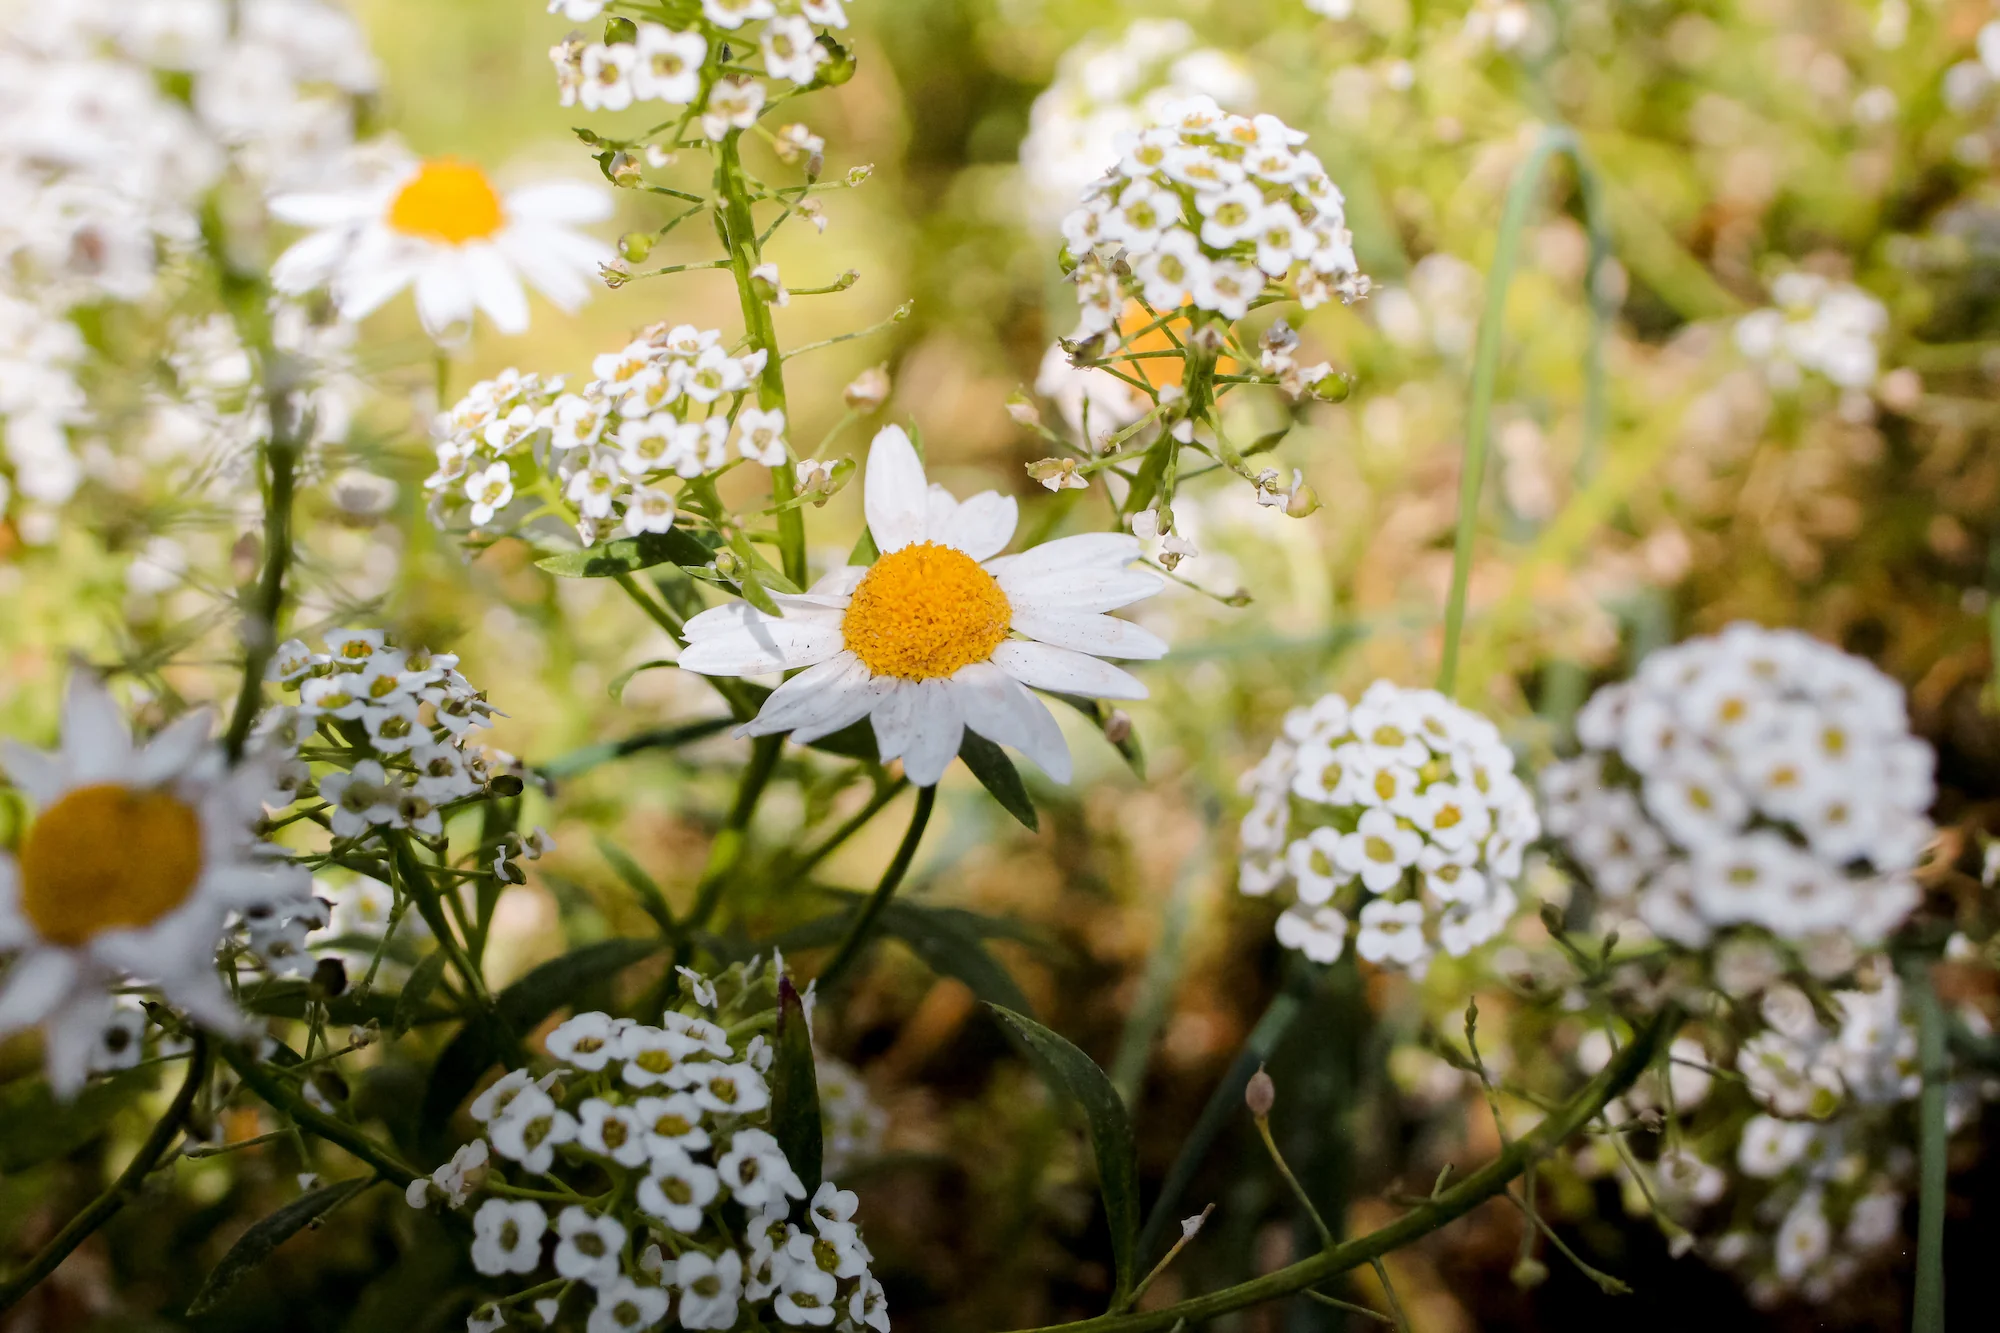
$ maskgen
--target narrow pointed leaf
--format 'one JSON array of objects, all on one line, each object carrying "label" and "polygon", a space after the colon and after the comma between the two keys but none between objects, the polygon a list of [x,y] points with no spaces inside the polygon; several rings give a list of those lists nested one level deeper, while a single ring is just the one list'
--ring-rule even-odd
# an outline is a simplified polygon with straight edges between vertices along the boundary
[{"label": "narrow pointed leaf", "polygon": [[595,839],[598,850],[626,885],[632,889],[646,912],[664,932],[672,933],[676,928],[672,912],[658,883],[624,851],[605,837],[599,836]]},{"label": "narrow pointed leaf", "polygon": [[426,1002],[442,977],[448,957],[442,949],[435,949],[423,957],[411,970],[397,999],[392,1026],[393,1033],[398,1036],[404,1035],[423,1013]]},{"label": "narrow pointed leaf", "polygon": [[1032,831],[1039,831],[1038,816],[1019,773],[1011,759],[999,745],[967,729],[964,734],[959,756],[998,803],[1021,824]]},{"label": "narrow pointed leaf", "polygon": [[820,1187],[823,1165],[823,1126],[810,1030],[801,998],[788,977],[780,982],[780,1005],[776,1036],[776,1050],[771,1072],[772,1130],[810,1197]]},{"label": "narrow pointed leaf", "polygon": [[538,567],[558,577],[579,578],[604,578],[627,574],[662,564],[701,567],[715,558],[711,548],[677,527],[663,533],[651,533],[620,539],[584,549],[545,557],[536,562]]},{"label": "narrow pointed leaf", "polygon": [[243,1277],[268,1258],[284,1242],[376,1182],[373,1176],[359,1176],[312,1189],[251,1226],[211,1271],[186,1311],[190,1317],[210,1312]]}]

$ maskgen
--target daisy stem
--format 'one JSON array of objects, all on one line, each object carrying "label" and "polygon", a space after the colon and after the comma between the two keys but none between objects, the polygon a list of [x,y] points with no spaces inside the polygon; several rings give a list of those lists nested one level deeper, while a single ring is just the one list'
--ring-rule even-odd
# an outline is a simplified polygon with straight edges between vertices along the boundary
[{"label": "daisy stem", "polygon": [[[737,286],[748,342],[767,355],[759,381],[759,407],[765,410],[786,410],[783,361],[770,308],[754,289],[751,274],[761,261],[758,237],[750,202],[751,192],[740,161],[740,131],[730,131],[718,146],[714,189],[719,205],[718,228],[729,253],[728,263]],[[797,587],[804,588],[808,583],[803,513],[796,509],[785,509],[778,514],[783,573]],[[782,506],[795,496],[795,478],[789,466],[770,468],[773,505]]]},{"label": "daisy stem", "polygon": [[791,871],[793,878],[804,879],[821,861],[846,842],[898,796],[909,785],[906,777],[881,785],[862,809],[798,861]]},{"label": "daisy stem", "polygon": [[20,1270],[0,1284],[0,1312],[10,1308],[52,1272],[74,1250],[136,1196],[181,1129],[206,1079],[209,1067],[209,1051],[205,1036],[195,1033],[185,1080],[167,1111],[155,1125],[132,1160],[109,1187],[81,1211],[37,1252]]},{"label": "daisy stem", "polygon": [[683,938],[704,927],[719,905],[723,891],[747,847],[747,831],[756,808],[776,768],[784,739],[782,735],[757,737],[732,809],[711,847],[709,858],[699,885],[696,901],[681,928]]},{"label": "daisy stem", "polygon": [[865,903],[832,959],[818,976],[822,994],[830,989],[859,955],[867,942],[875,924],[907,874],[931,815],[936,799],[935,785],[919,788],[916,806],[909,827],[894,857],[870,899]]},{"label": "daisy stem", "polygon": [[1553,1153],[1600,1114],[1607,1103],[1625,1091],[1652,1062],[1654,1054],[1681,1024],[1683,1013],[1671,1005],[1649,1022],[1577,1095],[1460,1184],[1378,1230],[1255,1279],[1151,1311],[1099,1317],[1030,1331],[1034,1333],[1141,1333],[1170,1329],[1183,1321],[1193,1326],[1222,1314],[1299,1293],[1421,1239],[1499,1195],[1530,1166]]}]

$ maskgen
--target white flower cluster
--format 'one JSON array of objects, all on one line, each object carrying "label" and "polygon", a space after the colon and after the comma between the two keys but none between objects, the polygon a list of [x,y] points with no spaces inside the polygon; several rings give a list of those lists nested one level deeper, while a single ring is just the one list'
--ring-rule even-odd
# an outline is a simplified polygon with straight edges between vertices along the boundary
[{"label": "white flower cluster", "polygon": [[877,1104],[858,1071],[843,1061],[823,1055],[816,1060],[816,1077],[823,1121],[823,1161],[826,1172],[837,1173],[849,1166],[880,1154],[889,1120],[886,1112]]},{"label": "white flower cluster", "polygon": [[[323,652],[314,652],[300,640],[280,644],[266,677],[298,692],[298,702],[266,710],[257,730],[264,751],[285,756],[273,805],[287,805],[314,790],[326,803],[330,829],[337,839],[362,839],[382,828],[408,830],[428,839],[443,834],[442,808],[484,790],[491,777],[487,756],[467,745],[472,731],[489,727],[496,712],[458,671],[456,656],[398,649],[381,630],[329,631]],[[298,753],[299,747],[321,729],[371,756],[316,778]],[[326,925],[323,916],[310,929]]]},{"label": "white flower cluster", "polygon": [[[1912,1166],[1913,1109],[1922,1087],[1914,1022],[1893,965],[1880,953],[1818,960],[1821,969],[1838,968],[1838,976],[1815,981],[1787,975],[1785,959],[1768,942],[1740,939],[1725,946],[1727,966],[1717,968],[1716,981],[1733,1002],[1715,1013],[1747,1017],[1753,1026],[1735,1042],[1734,1078],[1722,1079],[1695,1038],[1675,1042],[1672,1100],[1655,1099],[1650,1109],[1680,1119],[1666,1149],[1650,1167],[1656,1198],[1704,1258],[1736,1272],[1760,1306],[1796,1297],[1824,1304],[1871,1265],[1895,1258]],[[1976,1122],[1981,1097],[1995,1095],[1996,1083],[1960,1078],[1948,1084],[1947,1125],[1952,1133]],[[1601,1040],[1579,1058],[1587,1071],[1609,1059],[1610,1042]],[[1967,1006],[1958,1017],[1981,1035],[1988,1030],[1982,1014]],[[1630,1175],[1600,1146],[1596,1165]],[[1808,997],[1806,984],[1821,990],[1821,1004]]]},{"label": "white flower cluster", "polygon": [[1814,372],[1840,389],[1865,391],[1874,385],[1879,375],[1879,343],[1888,327],[1888,311],[1878,299],[1852,284],[1837,283],[1812,273],[1792,270],[1777,277],[1771,284],[1773,305],[1742,316],[1733,327],[1736,346],[1745,356],[1759,363],[1774,388],[1789,390],[1800,386],[1805,372]]},{"label": "white flower cluster", "polygon": [[1358,269],[1339,191],[1313,154],[1299,147],[1307,137],[1269,114],[1248,118],[1224,112],[1210,97],[1196,95],[1164,107],[1162,123],[1119,139],[1119,161],[1085,192],[1083,204],[1064,219],[1062,231],[1077,266],[1072,275],[1083,311],[1074,337],[1088,340],[1116,329],[1130,287],[1155,311],[1166,313],[1189,305],[1236,321],[1270,286],[1279,286],[1309,309],[1334,298],[1351,302],[1369,289]]},{"label": "white flower cluster", "polygon": [[[74,374],[85,348],[69,318],[71,310],[106,300],[139,301],[152,297],[169,260],[198,246],[200,201],[227,172],[264,186],[309,178],[353,139],[356,97],[375,87],[374,65],[358,27],[344,10],[321,0],[66,0],[60,4],[12,5],[0,26],[0,191],[10,203],[0,220],[0,409],[15,492],[28,502],[53,506],[65,502],[83,480],[68,434],[90,423]],[[171,96],[162,85],[185,80],[187,98]]]},{"label": "white flower cluster", "polygon": [[1521,873],[1526,848],[1541,832],[1531,792],[1514,774],[1514,758],[1492,723],[1431,690],[1407,689],[1379,680],[1353,706],[1336,693],[1287,715],[1283,736],[1243,783],[1255,803],[1242,822],[1239,889],[1261,897],[1290,882],[1294,899],[1276,922],[1278,941],[1317,962],[1332,963],[1344,953],[1352,922],[1358,921],[1355,951],[1367,961],[1421,975],[1438,948],[1457,958],[1498,935],[1518,906],[1512,883]]},{"label": "white flower cluster", "polygon": [[592,378],[579,394],[566,392],[564,380],[509,370],[474,387],[438,424],[437,469],[424,485],[435,494],[430,508],[435,523],[463,509],[475,528],[489,526],[520,492],[543,487],[549,471],[560,494],[574,508],[579,536],[588,545],[613,528],[631,535],[666,531],[676,519],[675,499],[664,483],[714,473],[739,458],[778,468],[787,460],[785,412],[740,405],[766,366],[763,350],[733,357],[722,347],[718,331],[658,324],[623,349],[595,358]]},{"label": "white flower cluster", "polygon": [[1144,18],[1135,21],[1113,39],[1087,39],[1062,54],[1049,87],[1035,98],[1019,154],[1032,219],[1040,229],[1054,229],[1088,185],[1119,159],[1119,139],[1160,122],[1174,100],[1204,94],[1228,109],[1249,104],[1256,92],[1256,82],[1237,57],[1215,48],[1197,47],[1195,30],[1179,19]]},{"label": "white flower cluster", "polygon": [[1901,687],[1872,666],[1797,632],[1737,624],[1718,636],[1695,639],[1650,655],[1632,681],[1600,689],[1577,717],[1582,756],[1546,769],[1541,780],[1550,831],[1563,840],[1603,900],[1608,926],[1635,915],[1654,935],[1700,949],[1721,929],[1748,924],[1794,940],[1836,931],[1866,945],[1893,932],[1919,899],[1909,873],[1931,833],[1924,813],[1933,798],[1933,752],[1910,734]]},{"label": "white flower cluster", "polygon": [[[780,1326],[889,1333],[886,1302],[855,1220],[857,1197],[827,1180],[810,1196],[770,1128],[770,1042],[761,1034],[735,1042],[718,1020],[670,1011],[657,1028],[593,1011],[566,1020],[545,1041],[559,1066],[539,1080],[517,1069],[481,1093],[470,1110],[486,1131],[430,1177],[408,1187],[411,1206],[473,1207],[473,1267],[490,1276],[533,1274],[548,1263],[559,1277],[594,1290],[593,1333],[675,1326],[693,1331]],[[574,1166],[615,1184],[555,1213],[513,1188],[506,1176],[562,1178]],[[473,1330],[500,1328],[505,1300],[474,1313]]]},{"label": "white flower cluster", "polygon": [[[633,41],[587,42],[574,37],[551,49],[562,105],[614,112],[648,100],[690,107],[707,139],[719,141],[732,131],[753,127],[771,98],[762,82],[743,73],[723,73],[725,49],[743,50],[754,38],[765,78],[801,87],[812,85],[832,53],[819,41],[819,28],[844,29],[848,23],[842,0],[702,0],[700,22],[694,27],[679,31],[651,21],[637,21]],[[604,7],[595,0],[551,0],[549,10],[579,21],[597,17]],[[764,25],[753,33],[744,29],[755,22]]]}]

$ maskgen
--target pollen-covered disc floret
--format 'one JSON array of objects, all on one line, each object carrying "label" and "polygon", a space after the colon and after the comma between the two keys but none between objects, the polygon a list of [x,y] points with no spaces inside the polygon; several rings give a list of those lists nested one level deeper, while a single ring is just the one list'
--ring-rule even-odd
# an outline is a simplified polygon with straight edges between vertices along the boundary
[{"label": "pollen-covered disc floret", "polygon": [[442,525],[461,516],[476,529],[498,530],[500,516],[515,500],[553,489],[576,516],[577,532],[587,546],[612,532],[631,536],[668,530],[676,520],[678,484],[745,460],[776,468],[788,460],[785,412],[746,406],[731,410],[738,396],[754,387],[767,362],[763,350],[733,356],[722,345],[719,331],[659,323],[622,349],[595,357],[592,378],[576,393],[562,379],[509,370],[477,385],[437,421],[436,469],[427,482],[432,520]]},{"label": "pollen-covered disc floret", "polygon": [[1881,941],[1901,924],[1920,896],[1909,874],[1932,832],[1925,813],[1933,797],[1933,756],[1929,746],[1911,735],[1901,688],[1876,668],[1799,633],[1738,624],[1718,636],[1695,639],[1650,655],[1634,680],[1600,689],[1577,717],[1581,756],[1543,771],[1542,789],[1550,831],[1563,840],[1596,889],[1608,926],[1635,917],[1655,934],[1691,948],[1705,947],[1720,930],[1756,926],[1791,940],[1838,932],[1864,944]]},{"label": "pollen-covered disc floret", "polygon": [[1099,698],[1143,699],[1145,686],[1102,658],[1147,659],[1165,654],[1165,642],[1133,623],[1104,614],[1153,594],[1162,584],[1156,574],[1132,567],[1140,554],[1138,539],[1123,533],[1090,533],[1058,539],[1015,555],[1002,556],[1018,519],[1016,501],[989,490],[962,502],[928,481],[922,461],[904,430],[888,426],[871,443],[864,484],[866,517],[879,557],[873,565],[837,568],[801,595],[776,595],[776,617],[743,602],[715,607],[688,620],[680,667],[709,675],[755,675],[806,668],[776,688],[741,735],[789,733],[804,744],[868,719],[883,763],[900,758],[912,783],[934,786],[957,755],[967,731],[1022,751],[1059,782],[1071,775],[1068,749],[1053,718],[1029,687]]},{"label": "pollen-covered disc floret", "polygon": [[184,717],[144,743],[135,743],[120,707],[97,680],[80,672],[71,681],[64,708],[62,747],[48,754],[9,742],[0,745],[0,766],[35,808],[15,859],[0,853],[0,1037],[31,1026],[43,1032],[50,1082],[62,1096],[73,1094],[91,1070],[114,1068],[144,1040],[145,1021],[115,1007],[112,994],[125,987],[151,990],[197,1025],[236,1034],[243,1022],[217,973],[217,951],[234,916],[294,910],[310,901],[308,875],[276,857],[255,835],[275,762],[258,754],[231,768],[210,738],[212,718],[205,710]]},{"label": "pollen-covered disc floret", "polygon": [[1359,272],[1339,190],[1312,153],[1300,147],[1306,137],[1271,115],[1245,117],[1224,112],[1209,96],[1195,95],[1170,104],[1153,127],[1121,138],[1119,162],[1086,191],[1083,202],[1063,223],[1064,238],[1077,266],[1072,275],[1082,308],[1075,338],[1092,339],[1115,329],[1128,297],[1136,296],[1162,314],[1188,307],[1237,321],[1269,288],[1312,308],[1334,298],[1349,302],[1367,293],[1369,280]]},{"label": "pollen-covered disc floret", "polygon": [[1336,693],[1287,715],[1283,736],[1242,784],[1254,803],[1242,823],[1239,889],[1258,898],[1286,888],[1289,901],[1276,926],[1279,942],[1323,964],[1339,959],[1353,933],[1356,952],[1367,961],[1421,975],[1438,949],[1458,958],[1497,935],[1518,908],[1513,884],[1522,871],[1525,848],[1541,833],[1532,795],[1514,773],[1514,758],[1492,723],[1430,690],[1407,689],[1379,680],[1354,705]]},{"label": "pollen-covered disc floret", "polygon": [[[689,973],[688,998],[653,1026],[592,1011],[569,1018],[545,1038],[554,1065],[538,1078],[528,1070],[512,1071],[474,1097],[469,1110],[484,1132],[406,1192],[410,1205],[466,1210],[472,1225],[471,1261],[480,1273],[530,1286],[548,1276],[567,1283],[556,1297],[594,1329],[830,1327],[889,1333],[886,1300],[855,1217],[858,1199],[829,1180],[803,1180],[817,1165],[792,1161],[776,1136],[772,1101],[785,1071],[774,1067],[778,969],[753,960],[711,981]],[[576,1201],[561,1207],[513,1194],[508,1187],[563,1193]],[[795,1007],[786,1022],[808,1021]]]}]

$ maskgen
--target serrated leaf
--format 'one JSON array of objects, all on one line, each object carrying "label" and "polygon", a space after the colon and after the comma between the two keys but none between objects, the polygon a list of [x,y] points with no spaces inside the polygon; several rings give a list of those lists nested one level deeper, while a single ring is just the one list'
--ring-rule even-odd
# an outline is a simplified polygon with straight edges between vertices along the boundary
[{"label": "serrated leaf", "polygon": [[58,1102],[44,1078],[20,1079],[0,1087],[0,1176],[22,1172],[43,1162],[65,1157],[96,1139],[119,1112],[137,1101],[158,1082],[157,1068],[131,1069],[87,1085],[70,1102]]},{"label": "serrated leaf", "polygon": [[823,1126],[810,1031],[803,1005],[788,976],[781,980],[774,1060],[771,1071],[772,1131],[810,1198],[820,1185],[823,1166]]},{"label": "serrated leaf", "polygon": [[1031,831],[1039,831],[1038,816],[1018,771],[1012,761],[1000,746],[968,729],[963,735],[959,756],[986,789],[1005,810]]},{"label": "serrated leaf", "polygon": [[210,1312],[243,1277],[268,1258],[284,1242],[376,1182],[373,1176],[359,1176],[319,1187],[300,1196],[249,1227],[207,1277],[185,1312],[191,1317]]},{"label": "serrated leaf", "polygon": [[422,1012],[425,1002],[441,980],[448,957],[442,949],[435,949],[423,957],[411,970],[396,1000],[392,1029],[397,1037],[407,1033]]},{"label": "serrated leaf", "polygon": [[713,549],[680,528],[672,528],[663,533],[648,533],[607,542],[590,548],[548,556],[536,561],[537,567],[559,577],[576,578],[602,578],[628,574],[663,564],[700,567],[714,559]]},{"label": "serrated leaf", "polygon": [[1058,1034],[1020,1013],[990,1002],[988,1006],[1028,1049],[1052,1087],[1077,1101],[1085,1112],[1111,1235],[1116,1273],[1115,1309],[1135,1283],[1140,1220],[1136,1148],[1126,1108],[1107,1075],[1086,1054]]},{"label": "serrated leaf", "polygon": [[672,933],[676,928],[672,912],[658,883],[622,849],[605,837],[599,835],[594,838],[598,850],[622,881],[633,890],[643,908],[663,932]]}]

